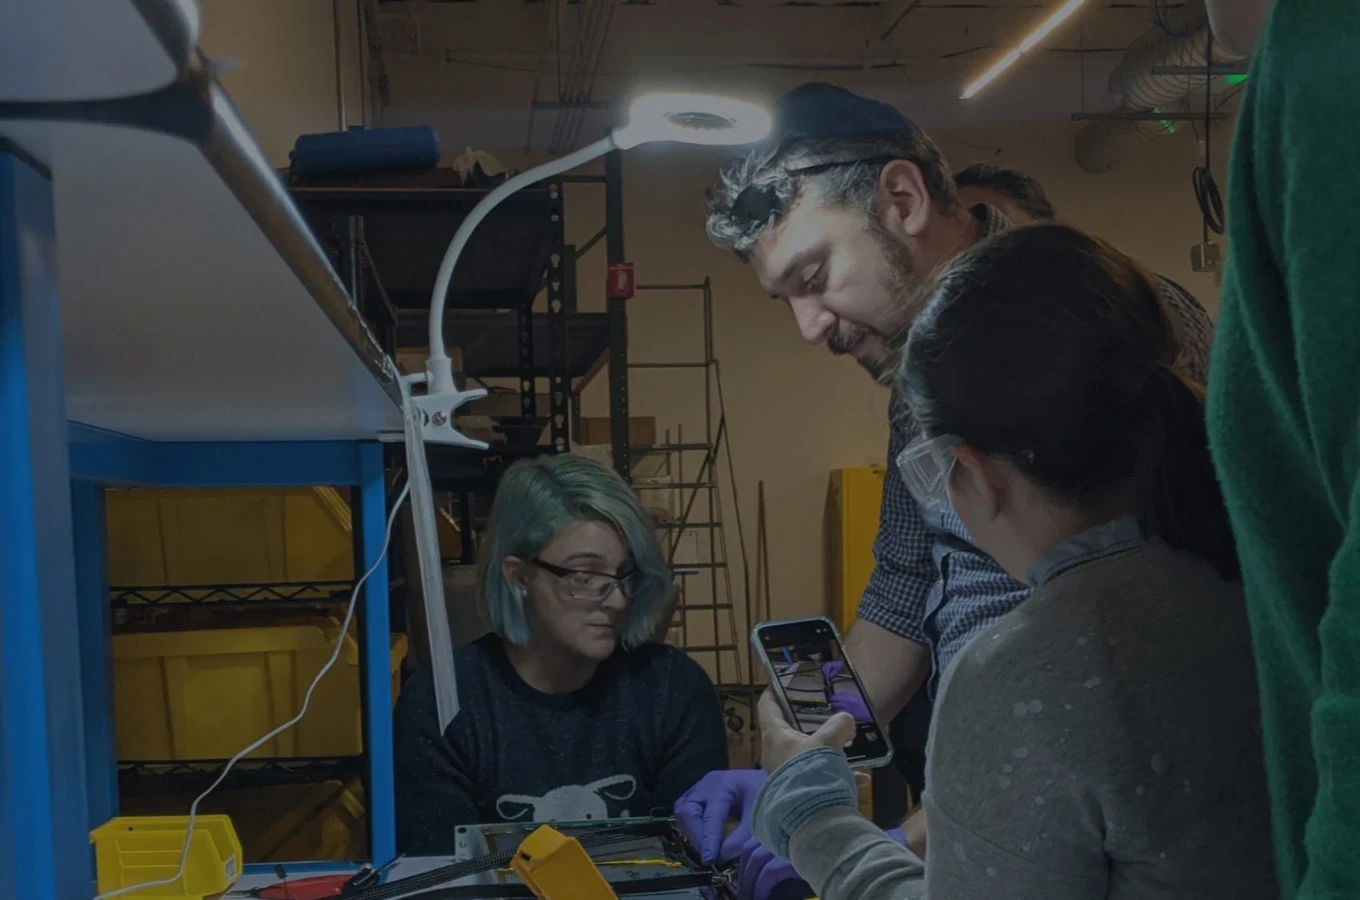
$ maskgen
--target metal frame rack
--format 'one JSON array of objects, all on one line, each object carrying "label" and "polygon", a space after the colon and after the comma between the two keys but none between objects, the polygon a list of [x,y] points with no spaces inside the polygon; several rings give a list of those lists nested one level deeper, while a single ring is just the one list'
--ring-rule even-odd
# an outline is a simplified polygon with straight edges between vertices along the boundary
[{"label": "metal frame rack", "polygon": [[[106,603],[104,622],[116,630],[134,623],[137,630],[164,630],[163,616],[169,619],[171,628],[235,628],[278,624],[279,611],[338,620],[350,598],[354,582],[365,568],[365,541],[374,539],[359,527],[354,540],[355,579],[343,581],[316,581],[148,586],[118,586],[101,577]],[[228,761],[224,759],[116,759],[116,782],[104,817],[118,815],[120,807],[150,814],[140,807],[148,798],[159,805],[168,787],[177,801],[184,795],[195,796],[212,784]],[[366,746],[358,755],[315,757],[288,756],[262,758],[254,755],[236,764],[218,788],[224,795],[237,787],[342,783],[357,779],[365,780],[365,797],[374,795],[368,773],[372,760]],[[261,486],[257,479],[268,475],[226,475],[230,483],[216,484],[224,475],[210,471],[192,479],[191,486]],[[362,520],[366,501],[357,490],[349,506],[354,523]],[[102,658],[88,657],[107,673],[112,661],[107,649]],[[387,588],[389,600],[402,581],[390,579]],[[380,634],[369,620],[360,635]],[[100,520],[101,541],[109,532]],[[395,611],[388,601],[389,627]],[[360,693],[365,706],[375,698]],[[179,485],[139,485],[145,487],[171,487]],[[378,459],[381,467],[381,450],[375,447]],[[116,748],[100,748],[101,755]],[[283,487],[311,485],[271,485]]]},{"label": "metal frame rack", "polygon": [[118,794],[108,670],[111,613],[104,564],[104,486],[352,486],[358,571],[373,568],[358,614],[371,856],[380,864],[394,857],[388,580],[381,558],[388,500],[379,435],[401,429],[398,374],[222,89],[198,47],[194,5],[176,0],[53,0],[19,7],[0,30],[0,295],[0,896],[55,900],[90,896],[93,877],[88,833],[114,813]]},{"label": "metal frame rack", "polygon": [[[431,473],[437,487],[464,494],[489,493],[502,462],[546,452],[566,452],[580,425],[579,397],[586,384],[608,365],[612,456],[616,469],[626,478],[632,464],[627,431],[627,298],[609,298],[606,313],[581,313],[578,308],[577,261],[603,240],[610,264],[624,262],[620,154],[607,155],[602,175],[569,175],[505,199],[478,228],[458,266],[448,296],[447,340],[462,352],[462,373],[468,380],[516,379],[518,403],[508,409],[493,396],[467,410],[492,416],[506,441],[488,453],[431,447]],[[363,271],[359,293],[371,295],[360,306],[376,329],[390,329],[388,352],[425,349],[429,300],[444,245],[488,189],[450,186],[443,172],[384,184],[295,185],[291,192],[313,229],[344,272]],[[605,224],[582,248],[565,243],[565,190],[567,184],[599,184],[605,191]],[[546,291],[546,309],[535,310],[537,298]],[[537,441],[545,429],[548,443]]]},{"label": "metal frame rack", "polygon": [[[503,440],[485,452],[432,445],[427,448],[434,488],[451,493],[454,502],[444,511],[458,523],[464,564],[475,559],[476,539],[503,469],[517,458],[568,451],[581,430],[580,393],[607,368],[612,465],[627,481],[635,452],[629,443],[627,296],[609,296],[604,313],[584,313],[578,307],[577,262],[603,242],[609,266],[625,263],[621,155],[615,151],[604,158],[602,174],[569,174],[506,198],[478,227],[456,270],[448,293],[447,341],[462,353],[462,374],[467,380],[515,379],[515,401],[498,392],[466,409],[468,414],[490,417]],[[359,308],[393,354],[425,350],[429,301],[442,252],[458,226],[491,188],[461,187],[443,171],[376,182],[291,186],[291,194],[345,279],[358,278],[355,294]],[[566,185],[602,186],[605,217],[601,228],[580,247],[566,243]],[[389,466],[402,465],[392,449]]]}]

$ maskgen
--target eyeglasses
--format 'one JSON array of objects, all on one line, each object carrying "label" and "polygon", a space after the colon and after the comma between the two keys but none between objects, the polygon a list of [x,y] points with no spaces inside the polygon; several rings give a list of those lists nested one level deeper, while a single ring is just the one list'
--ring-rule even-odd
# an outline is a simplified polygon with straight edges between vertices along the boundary
[{"label": "eyeglasses", "polygon": [[632,571],[616,575],[589,571],[565,568],[535,558],[530,561],[532,565],[558,578],[561,585],[572,599],[594,602],[604,602],[616,588],[625,599],[630,598],[636,588],[640,573]]},{"label": "eyeglasses", "polygon": [[962,443],[961,439],[951,435],[944,435],[933,438],[922,438],[909,445],[899,453],[896,463],[904,483],[913,498],[925,510],[935,512],[947,512],[950,508],[947,487],[957,459],[950,449]]},{"label": "eyeglasses", "polygon": [[[732,202],[731,213],[734,218],[750,224],[763,224],[768,222],[771,216],[782,211],[783,203],[779,197],[777,184],[772,182],[747,185]],[[802,177],[827,171],[836,168],[858,165],[880,165],[902,157],[892,155],[875,155],[862,157],[851,157],[843,159],[818,159],[783,170],[787,176]]]}]

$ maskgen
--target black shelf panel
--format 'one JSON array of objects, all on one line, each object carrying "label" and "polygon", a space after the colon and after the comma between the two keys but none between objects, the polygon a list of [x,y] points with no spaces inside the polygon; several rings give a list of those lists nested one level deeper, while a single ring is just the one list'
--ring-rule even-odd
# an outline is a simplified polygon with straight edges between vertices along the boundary
[{"label": "black shelf panel", "polygon": [[[488,190],[410,183],[402,185],[293,186],[291,195],[319,238],[330,241],[338,231],[336,223],[351,215],[363,217],[365,238],[376,271],[396,308],[427,310],[439,265],[456,230]],[[448,296],[448,309],[494,309],[519,307],[531,302],[540,287],[555,235],[551,214],[552,200],[548,186],[525,189],[501,202],[475,230],[457,266]],[[432,173],[436,183],[442,173]]]},{"label": "black shelf panel", "polygon": [[[514,311],[457,313],[445,317],[445,336],[447,344],[461,348],[465,374],[482,378],[518,378],[519,372],[518,327]],[[581,378],[595,370],[610,346],[607,315],[602,313],[577,313],[567,316],[567,361],[569,378]],[[538,314],[533,318],[535,373],[540,377],[548,377],[552,359],[551,328],[547,314]],[[404,317],[397,331],[397,344],[401,347],[424,347],[427,343],[426,315],[417,314]]]}]

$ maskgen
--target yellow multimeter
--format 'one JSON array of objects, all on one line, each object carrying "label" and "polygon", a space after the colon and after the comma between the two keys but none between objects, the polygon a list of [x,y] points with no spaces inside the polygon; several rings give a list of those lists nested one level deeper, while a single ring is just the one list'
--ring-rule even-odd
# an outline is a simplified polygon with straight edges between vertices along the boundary
[{"label": "yellow multimeter", "polygon": [[565,835],[548,825],[544,825],[532,832],[519,846],[511,862],[512,868],[539,900],[617,900],[617,896],[592,859],[578,841]]}]

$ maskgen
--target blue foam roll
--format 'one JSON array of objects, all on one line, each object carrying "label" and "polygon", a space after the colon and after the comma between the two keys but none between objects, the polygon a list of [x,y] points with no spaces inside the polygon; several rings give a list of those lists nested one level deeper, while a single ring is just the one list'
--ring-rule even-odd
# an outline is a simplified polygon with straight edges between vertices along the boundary
[{"label": "blue foam roll", "polygon": [[302,180],[362,174],[367,175],[426,170],[437,168],[440,155],[439,137],[432,126],[373,129],[357,129],[341,132],[303,135],[298,138],[290,156],[292,177]]}]

